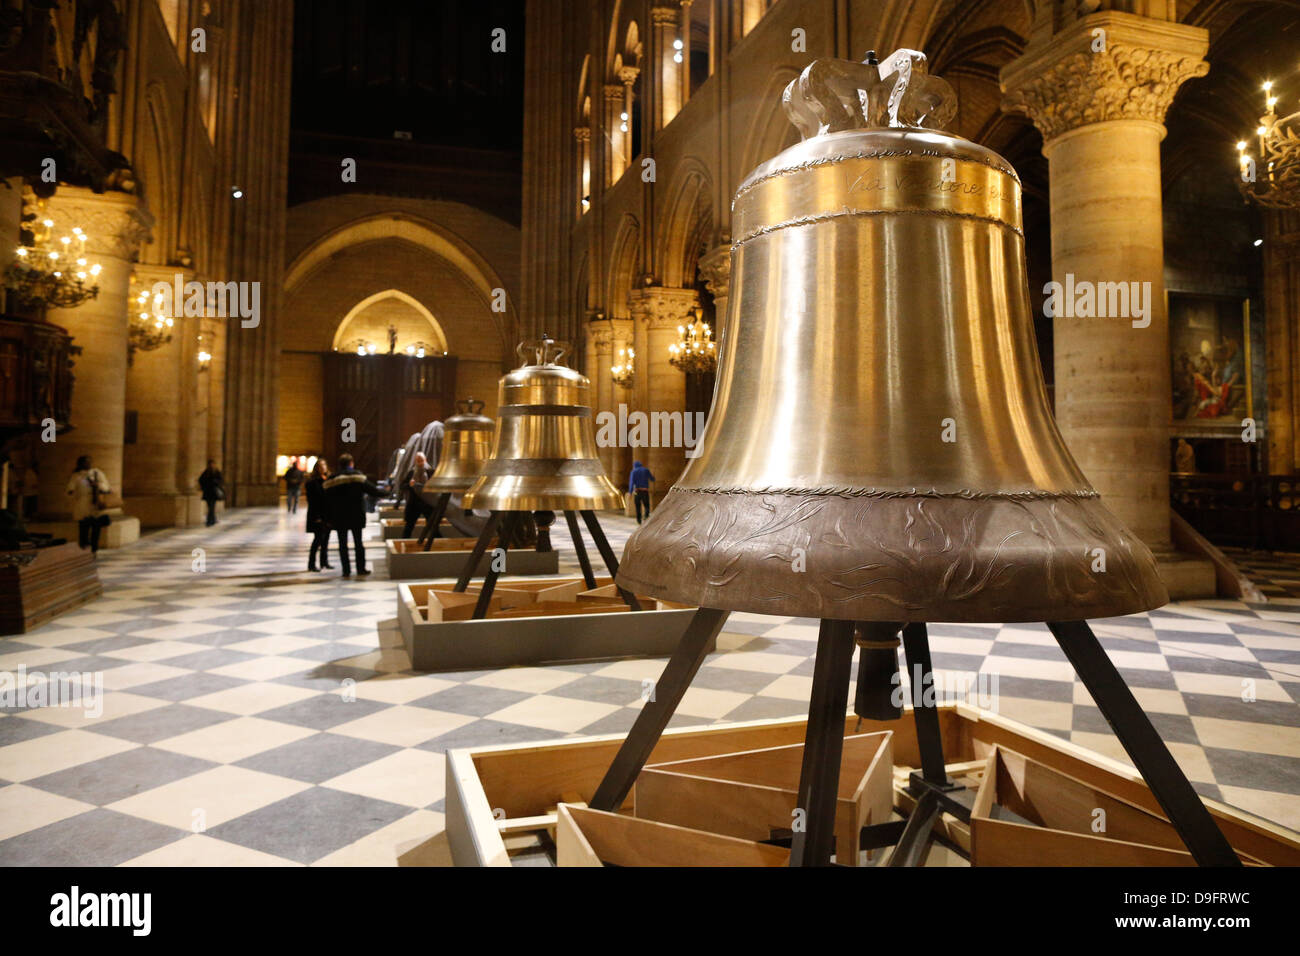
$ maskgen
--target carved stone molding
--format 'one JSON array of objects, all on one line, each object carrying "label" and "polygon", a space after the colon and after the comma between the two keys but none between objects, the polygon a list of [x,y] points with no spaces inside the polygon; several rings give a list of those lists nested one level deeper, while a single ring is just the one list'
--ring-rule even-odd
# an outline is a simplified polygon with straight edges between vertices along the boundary
[{"label": "carved stone molding", "polygon": [[604,87],[604,96],[607,103],[623,103],[626,93],[626,88],[620,84],[606,84]]},{"label": "carved stone molding", "polygon": [[1177,91],[1186,80],[1207,74],[1209,64],[1203,60],[1209,42],[1205,30],[1125,14],[1104,12],[1076,21],[1070,28],[1002,68],[1003,110],[1027,113],[1047,142],[1082,126],[1115,120],[1135,120],[1161,124]]},{"label": "carved stone molding", "polygon": [[631,87],[637,80],[640,71],[638,67],[632,66],[625,66],[620,69],[618,74],[621,81],[625,87]]},{"label": "carved stone molding", "polygon": [[583,126],[581,127],[575,127],[573,131],[576,140],[583,143],[591,141],[591,131],[590,127]]},{"label": "carved stone molding", "polygon": [[656,6],[651,8],[651,21],[654,26],[671,26],[675,27],[679,24],[680,12],[679,8]]},{"label": "carved stone molding", "polygon": [[645,326],[648,330],[673,329],[685,322],[690,311],[699,304],[698,293],[692,289],[652,286],[633,290],[629,294],[629,309],[635,322]]},{"label": "carved stone molding", "polygon": [[700,275],[704,278],[706,286],[715,299],[729,297],[731,257],[730,242],[725,242],[701,256],[698,263]]},{"label": "carved stone molding", "polygon": [[57,193],[48,202],[48,208],[59,229],[80,226],[88,237],[86,249],[89,254],[112,257],[129,262],[136,261],[142,244],[150,241],[153,217],[136,196],[118,192],[96,193],[80,187],[60,186]]}]

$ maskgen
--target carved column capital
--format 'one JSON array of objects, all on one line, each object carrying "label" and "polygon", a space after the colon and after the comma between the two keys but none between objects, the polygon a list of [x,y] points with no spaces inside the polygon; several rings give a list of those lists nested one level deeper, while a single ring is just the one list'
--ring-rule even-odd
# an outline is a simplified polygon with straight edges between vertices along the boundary
[{"label": "carved column capital", "polygon": [[716,299],[729,297],[730,270],[731,264],[730,245],[725,243],[708,251],[700,257],[698,265],[700,274],[704,279],[708,290]]},{"label": "carved column capital", "polygon": [[591,138],[591,131],[590,127],[584,126],[579,127],[575,127],[573,131],[576,140],[581,143],[589,142]]},{"label": "carved column capital", "polygon": [[626,93],[626,88],[621,84],[606,84],[604,87],[604,97],[607,103],[621,105],[624,101]]},{"label": "carved column capital", "polygon": [[699,305],[698,293],[692,289],[650,286],[632,290],[629,294],[629,309],[635,322],[651,330],[675,328],[685,322],[691,309]]},{"label": "carved column capital", "polygon": [[1140,121],[1161,125],[1177,91],[1186,80],[1207,74],[1209,65],[1203,59],[1209,43],[1206,30],[1129,14],[1105,11],[1079,19],[1041,44],[1032,44],[1022,56],[1001,68],[1002,109],[1026,113],[1043,135],[1045,144],[1075,129],[1092,124],[1117,120]]},{"label": "carved column capital", "polygon": [[63,185],[48,201],[47,207],[58,228],[70,230],[73,226],[81,226],[88,238],[86,247],[88,254],[109,256],[128,262],[136,261],[142,244],[150,241],[153,218],[137,196],[110,190],[99,195],[86,188]]},{"label": "carved column capital", "polygon": [[623,66],[618,73],[620,79],[624,87],[630,87],[635,84],[640,72],[639,68],[635,66]]},{"label": "carved column capital", "polygon": [[676,27],[679,22],[680,12],[679,8],[666,6],[655,6],[651,8],[651,21],[654,26],[659,27],[671,26]]}]

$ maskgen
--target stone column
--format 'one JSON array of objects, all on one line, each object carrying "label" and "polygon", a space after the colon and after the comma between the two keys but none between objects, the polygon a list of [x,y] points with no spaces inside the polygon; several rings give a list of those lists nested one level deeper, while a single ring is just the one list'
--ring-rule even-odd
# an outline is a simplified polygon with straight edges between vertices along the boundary
[{"label": "stone column", "polygon": [[[631,135],[630,113],[626,124],[620,117],[626,111],[627,91],[626,87],[620,84],[607,84],[604,88],[604,114],[606,186],[612,185],[620,179],[627,167],[630,158],[628,146]],[[621,125],[628,125],[628,132],[624,133],[621,129]]]},{"label": "stone column", "polygon": [[573,128],[577,148],[576,152],[578,163],[579,185],[578,194],[578,215],[584,214],[589,208],[592,196],[591,185],[591,128],[587,126]]},{"label": "stone column", "polygon": [[[640,400],[638,410],[649,415],[650,429],[649,440],[654,441],[657,426],[660,446],[632,450],[650,468],[656,479],[656,499],[661,498],[685,468],[684,447],[663,447],[676,433],[663,426],[665,421],[681,422],[685,411],[685,375],[669,363],[669,346],[679,340],[679,327],[686,323],[690,310],[699,304],[698,294],[691,289],[650,286],[633,290],[629,296],[629,306],[636,332],[637,350],[637,379],[635,390]],[[667,419],[655,419],[655,415],[669,414]]]},{"label": "stone column", "polygon": [[1137,283],[1148,309],[1145,317],[1136,317],[1132,306],[1109,318],[1055,317],[1056,418],[1068,447],[1109,508],[1157,553],[1170,552],[1169,481],[1170,365],[1164,292],[1160,151],[1165,113],[1183,81],[1206,73],[1207,31],[1170,22],[1108,11],[1081,18],[1050,37],[1031,44],[1024,55],[1001,69],[1006,108],[1026,112],[1042,133],[1049,164],[1053,280],[1064,287],[1106,289],[1103,283]]},{"label": "stone column", "polygon": [[646,121],[652,122],[654,131],[662,129],[680,112],[683,104],[681,74],[684,64],[675,63],[673,41],[678,38],[680,7],[654,6],[651,10],[652,30],[650,40],[649,62],[653,71],[651,81],[656,89],[654,117],[645,117]]},{"label": "stone column", "polygon": [[1264,264],[1264,294],[1267,366],[1266,375],[1268,411],[1268,471],[1272,474],[1293,474],[1300,463],[1300,325],[1296,318],[1300,313],[1300,212],[1268,209],[1264,214],[1265,224]]},{"label": "stone column", "polygon": [[[42,448],[39,458],[41,479],[39,504],[41,515],[66,518],[72,513],[65,487],[79,455],[90,455],[95,466],[104,472],[115,492],[122,490],[126,399],[128,292],[132,266],[153,223],[137,196],[113,191],[97,194],[86,188],[60,185],[47,206],[57,236],[79,225],[88,237],[86,258],[101,265],[97,296],[72,309],[48,309],[47,321],[66,329],[82,352],[74,358],[74,383],[71,404],[71,430]],[[114,519],[120,530],[124,522]]]},{"label": "stone column", "polygon": [[238,201],[222,195],[219,201],[231,203],[226,274],[212,277],[218,281],[235,281],[258,290],[260,313],[246,320],[237,315],[224,321],[224,460],[220,461],[226,482],[227,504],[237,506],[276,504],[279,498],[276,470],[280,341],[278,327],[282,290],[286,225],[289,116],[289,75],[292,67],[292,0],[263,0],[257,4],[240,5],[236,28],[228,32],[239,57],[235,68],[243,78],[227,124],[218,140],[224,182],[239,186],[244,194]]},{"label": "stone column", "polygon": [[[170,340],[154,350],[130,350],[126,380],[126,408],[136,414],[136,441],[129,447],[123,467],[122,491],[127,509],[140,519],[142,527],[168,527],[186,525],[187,505],[178,496],[177,476],[178,450],[182,430],[181,407],[185,402],[182,361],[183,341],[187,325],[198,320],[174,314]],[[172,286],[178,274],[182,285],[194,277],[192,271],[169,266],[138,265],[134,271],[133,293],[150,292],[156,282]],[[151,311],[132,297],[128,302],[128,325],[135,321],[141,311]]]},{"label": "stone column", "polygon": [[721,245],[713,248],[701,256],[698,263],[698,268],[708,290],[713,297],[715,309],[715,340],[720,343],[727,317],[731,259],[729,242],[724,241]]}]

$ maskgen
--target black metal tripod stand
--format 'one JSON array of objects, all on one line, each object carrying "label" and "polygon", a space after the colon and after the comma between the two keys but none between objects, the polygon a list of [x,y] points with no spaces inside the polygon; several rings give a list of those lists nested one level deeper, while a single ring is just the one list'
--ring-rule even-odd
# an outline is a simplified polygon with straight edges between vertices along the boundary
[{"label": "black metal tripod stand", "polygon": [[[902,714],[885,702],[897,681],[896,639],[900,631],[907,665],[914,676],[911,692],[922,769],[911,777],[908,788],[918,800],[893,851],[891,866],[917,863],[936,819],[946,809],[967,820],[970,812],[952,797],[958,787],[947,778],[935,695],[924,693],[934,675],[925,623],[856,622],[824,619],[820,625],[797,803],[805,812],[805,827],[792,835],[790,866],[829,866],[834,849],[835,808],[855,636],[863,648],[855,712],[874,719]],[[1085,621],[1070,621],[1047,625],[1192,855],[1200,866],[1240,866],[1240,861]],[[622,805],[728,616],[727,611],[699,608],[660,677],[653,697],[646,703],[591,800],[592,809],[615,811]]]},{"label": "black metal tripod stand", "polygon": [[428,552],[431,548],[433,540],[441,535],[440,524],[445,514],[451,498],[451,492],[443,492],[438,494],[431,504],[431,512],[425,517],[425,527],[418,540],[423,550]]},{"label": "black metal tripod stand", "polygon": [[[494,588],[504,566],[508,543],[518,523],[531,514],[538,526],[538,551],[550,551],[549,528],[556,518],[553,511],[492,511],[455,585],[455,592],[465,592],[494,535],[500,527],[499,543],[501,561],[493,560],[489,565],[472,617],[478,619],[485,617]],[[596,513],[591,510],[564,510],[564,514],[587,589],[594,589],[597,584],[577,520],[580,513],[611,577],[617,577],[618,561],[600,525]],[[634,612],[643,609],[634,594],[618,586],[618,593]]]}]

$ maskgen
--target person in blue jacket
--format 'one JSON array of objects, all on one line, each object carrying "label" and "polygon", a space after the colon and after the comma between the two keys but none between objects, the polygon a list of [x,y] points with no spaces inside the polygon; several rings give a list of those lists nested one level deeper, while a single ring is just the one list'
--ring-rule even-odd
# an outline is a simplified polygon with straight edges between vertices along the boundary
[{"label": "person in blue jacket", "polygon": [[641,524],[643,519],[643,506],[645,518],[650,515],[650,494],[655,480],[653,474],[639,461],[634,461],[629,480],[629,491],[634,494],[637,524]]}]

